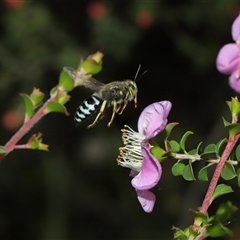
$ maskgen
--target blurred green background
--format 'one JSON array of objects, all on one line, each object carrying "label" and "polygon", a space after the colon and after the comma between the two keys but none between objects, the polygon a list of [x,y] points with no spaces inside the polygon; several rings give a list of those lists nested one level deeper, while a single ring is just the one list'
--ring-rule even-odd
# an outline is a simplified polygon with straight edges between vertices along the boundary
[{"label": "blurred green background", "polygon": [[[231,25],[240,10],[240,2],[236,0],[190,1],[167,0],[163,1],[124,0],[118,1],[51,1],[1,0],[0,5],[0,117],[1,128],[0,144],[4,145],[21,125],[24,112],[23,103],[18,93],[30,93],[33,87],[40,88],[48,97],[49,90],[57,84],[59,75],[64,66],[77,67],[80,55],[85,57],[97,51],[104,52],[103,71],[94,77],[105,83],[115,80],[134,78],[138,65],[142,65],[141,72],[149,70],[138,82],[139,93],[137,110],[130,104],[121,116],[117,116],[111,128],[106,127],[111,112],[91,130],[85,128],[93,119],[75,128],[73,118],[78,105],[90,94],[79,87],[71,92],[71,101],[67,103],[67,108],[70,113],[69,117],[59,114],[50,114],[40,121],[36,125],[20,143],[25,143],[31,134],[39,132],[43,133],[43,142],[50,145],[50,152],[23,150],[14,151],[1,162],[0,170],[0,239],[168,239],[173,239],[172,225],[185,228],[193,222],[188,209],[200,206],[205,193],[207,184],[203,182],[187,182],[180,178],[174,178],[171,173],[172,161],[162,163],[163,174],[159,185],[153,190],[157,197],[157,201],[154,210],[151,214],[146,214],[139,205],[135,192],[130,183],[129,170],[117,166],[116,160],[118,149],[122,144],[120,129],[126,124],[136,130],[138,117],[143,108],[154,101],[169,100],[173,105],[169,118],[169,122],[177,121],[181,124],[175,130],[173,136],[177,141],[185,131],[192,130],[195,134],[188,143],[189,150],[202,140],[205,144],[217,142],[227,134],[222,125],[221,115],[230,118],[225,101],[236,95],[228,86],[228,77],[216,72],[215,61],[218,51],[224,44],[231,42]],[[240,239],[239,225],[240,217],[239,213],[226,225],[234,231],[235,239]],[[231,196],[231,201],[239,207],[240,192],[235,178],[231,183],[236,190]],[[216,201],[210,209],[210,213],[220,204],[220,200],[227,200],[231,195]]]}]

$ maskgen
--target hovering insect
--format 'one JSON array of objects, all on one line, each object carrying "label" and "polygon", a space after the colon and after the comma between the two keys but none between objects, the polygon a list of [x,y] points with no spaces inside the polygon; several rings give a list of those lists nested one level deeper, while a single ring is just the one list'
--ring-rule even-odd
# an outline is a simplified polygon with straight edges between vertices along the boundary
[{"label": "hovering insect", "polygon": [[[81,103],[76,111],[74,119],[77,125],[87,119],[92,115],[99,110],[98,114],[92,124],[91,124],[86,128],[91,128],[96,124],[99,119],[103,117],[105,109],[108,107],[112,107],[113,109],[112,115],[110,120],[107,125],[110,126],[114,119],[116,113],[122,114],[127,105],[130,101],[134,100],[135,106],[137,108],[137,95],[138,89],[135,80],[133,81],[128,79],[123,81],[115,81],[105,84],[95,79],[90,77],[80,81],[83,81],[81,85],[85,87],[94,91],[92,95]],[[71,67],[63,67],[64,71],[71,77],[75,80],[79,80],[79,72]],[[140,65],[136,74],[135,79],[138,73]]]}]

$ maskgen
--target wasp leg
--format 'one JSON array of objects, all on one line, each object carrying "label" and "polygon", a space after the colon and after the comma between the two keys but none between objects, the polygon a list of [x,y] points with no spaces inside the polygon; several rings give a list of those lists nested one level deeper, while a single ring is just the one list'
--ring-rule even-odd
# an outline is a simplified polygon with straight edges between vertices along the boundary
[{"label": "wasp leg", "polygon": [[117,114],[119,112],[122,106],[120,103],[117,107],[116,112]]},{"label": "wasp leg", "polygon": [[112,123],[114,119],[115,115],[116,112],[119,107],[117,105],[116,101],[112,101],[113,108],[113,112],[110,120],[108,124],[107,125],[109,128]]},{"label": "wasp leg", "polygon": [[104,111],[100,117],[100,119],[103,119],[105,115],[104,113]]},{"label": "wasp leg", "polygon": [[98,119],[102,116],[104,111],[106,107],[107,101],[106,100],[104,101],[103,102],[101,106],[100,110],[95,119],[93,123],[87,126],[87,128],[91,128],[92,127],[97,123]]},{"label": "wasp leg", "polygon": [[135,108],[137,108],[137,96],[134,97]]},{"label": "wasp leg", "polygon": [[128,101],[125,101],[123,106],[120,112],[119,111],[119,115],[121,115],[126,107],[128,103]]}]

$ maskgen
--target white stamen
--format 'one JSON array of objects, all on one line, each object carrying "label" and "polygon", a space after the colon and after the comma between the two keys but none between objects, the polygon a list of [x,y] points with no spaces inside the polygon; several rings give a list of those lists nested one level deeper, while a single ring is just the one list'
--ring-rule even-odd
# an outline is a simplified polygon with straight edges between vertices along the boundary
[{"label": "white stamen", "polygon": [[118,164],[122,166],[122,167],[126,167],[136,171],[141,171],[143,159],[142,153],[141,146],[142,141],[145,139],[145,136],[131,129],[128,125],[123,126],[126,128],[121,130],[123,134],[122,135],[123,142],[125,146],[120,148],[119,149],[119,155],[117,159]]}]

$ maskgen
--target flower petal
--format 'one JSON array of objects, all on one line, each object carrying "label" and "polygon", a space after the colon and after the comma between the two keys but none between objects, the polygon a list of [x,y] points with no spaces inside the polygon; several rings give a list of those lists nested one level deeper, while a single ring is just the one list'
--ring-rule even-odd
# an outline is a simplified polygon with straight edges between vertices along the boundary
[{"label": "flower petal", "polygon": [[162,169],[160,164],[154,156],[150,153],[149,149],[144,146],[142,146],[143,162],[142,166],[142,170],[132,179],[131,183],[134,188],[140,190],[146,190],[150,189],[156,185],[159,181],[162,173]]},{"label": "flower petal", "polygon": [[217,57],[216,64],[218,71],[224,74],[232,74],[238,67],[240,63],[240,53],[239,48],[237,44],[230,43],[223,46],[220,50]]},{"label": "flower petal", "polygon": [[152,212],[156,199],[156,197],[151,191],[145,190],[136,190],[138,199],[144,211],[148,213],[151,212]]},{"label": "flower petal", "polygon": [[235,20],[232,25],[232,37],[234,41],[239,41],[240,39],[240,15],[238,15],[238,16]]},{"label": "flower petal", "polygon": [[237,71],[233,73],[229,78],[229,84],[234,91],[240,93],[240,79],[237,73]]},{"label": "flower petal", "polygon": [[141,134],[145,135],[147,139],[149,139],[157,135],[157,134],[165,129],[167,122],[167,118],[172,106],[171,102],[167,101],[160,101],[162,102],[158,102],[151,104],[144,109],[140,115],[139,119],[138,120],[138,130]]}]

